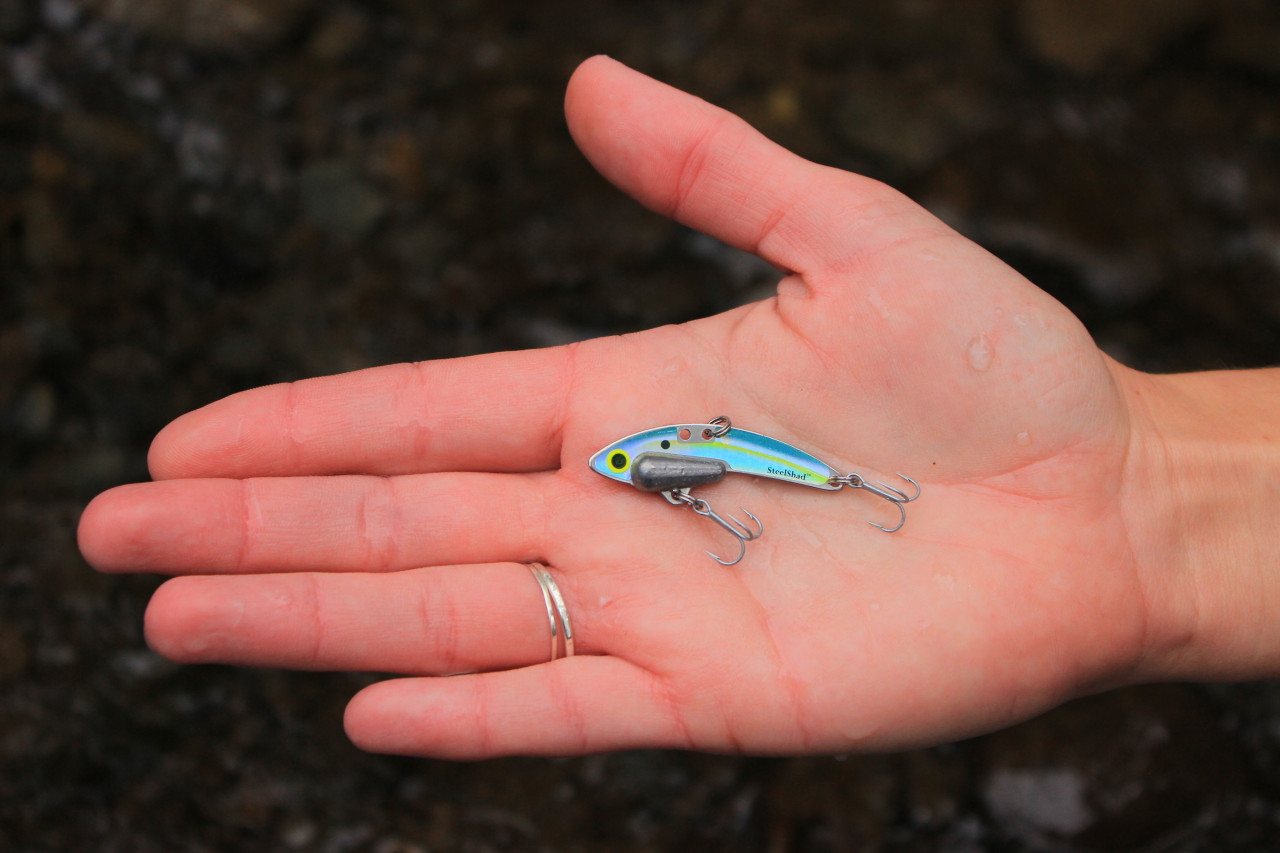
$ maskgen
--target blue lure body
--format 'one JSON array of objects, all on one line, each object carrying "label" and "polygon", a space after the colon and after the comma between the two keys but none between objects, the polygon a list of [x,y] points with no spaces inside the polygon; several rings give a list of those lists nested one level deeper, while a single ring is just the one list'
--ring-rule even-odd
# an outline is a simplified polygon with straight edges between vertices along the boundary
[{"label": "blue lure body", "polygon": [[735,565],[745,554],[745,543],[762,535],[763,527],[755,516],[743,509],[756,525],[755,531],[733,518],[718,515],[705,500],[690,495],[692,487],[718,482],[728,473],[738,473],[799,484],[831,492],[847,487],[868,491],[894,504],[900,512],[900,521],[894,528],[868,522],[886,532],[896,532],[905,522],[905,505],[919,497],[920,487],[913,479],[900,475],[916,489],[913,496],[883,483],[873,485],[857,474],[842,474],[813,455],[773,437],[732,427],[728,419],[721,417],[704,424],[681,424],[659,427],[632,434],[607,446],[590,457],[589,466],[600,475],[646,492],[660,492],[670,503],[689,507],[698,514],[710,518],[738,539],[741,547],[737,559],[725,560],[707,552],[722,565]]},{"label": "blue lure body", "polygon": [[632,467],[646,453],[717,460],[725,464],[725,471],[786,481],[828,490],[839,489],[840,485],[831,483],[831,478],[839,475],[837,471],[812,455],[772,437],[735,428],[721,435],[723,424],[686,424],[660,427],[639,432],[617,441],[593,455],[588,463],[596,472],[611,479],[633,485]]}]

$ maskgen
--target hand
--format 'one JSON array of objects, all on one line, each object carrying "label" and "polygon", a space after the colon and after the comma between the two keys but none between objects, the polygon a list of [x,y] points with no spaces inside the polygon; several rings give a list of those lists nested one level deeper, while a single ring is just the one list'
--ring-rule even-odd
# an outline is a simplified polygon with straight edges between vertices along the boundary
[{"label": "hand", "polygon": [[[776,297],[694,323],[560,348],[382,368],[246,391],[179,418],[156,438],[149,461],[156,481],[106,492],[85,511],[80,533],[83,553],[100,570],[178,573],[155,594],[145,620],[149,643],[175,661],[405,673],[359,692],[347,709],[347,732],[358,745],[376,751],[468,758],[511,753],[561,754],[655,745],[763,753],[887,749],[947,740],[1011,724],[1082,692],[1135,678],[1174,629],[1160,620],[1131,529],[1123,476],[1131,440],[1126,371],[1102,355],[1071,313],[991,256],[885,185],[795,158],[729,114],[599,57],[574,74],[565,106],[573,136],[599,170],[642,203],[786,269]],[[715,524],[589,471],[589,455],[631,431],[722,415],[876,480],[902,470],[924,487],[899,533],[885,534],[866,522],[896,523],[895,508],[859,491],[826,492],[738,475],[697,492],[724,513],[750,508],[767,530],[734,568],[717,566],[702,553],[735,547]],[[521,562],[545,561],[567,599],[579,654],[548,664],[548,621],[538,585]]]}]

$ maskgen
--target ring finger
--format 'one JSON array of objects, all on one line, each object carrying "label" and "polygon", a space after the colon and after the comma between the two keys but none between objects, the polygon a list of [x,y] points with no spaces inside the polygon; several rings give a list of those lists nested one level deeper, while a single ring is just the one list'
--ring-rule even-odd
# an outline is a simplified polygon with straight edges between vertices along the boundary
[{"label": "ring finger", "polygon": [[[539,583],[527,566],[518,562],[416,569],[382,574],[299,573],[244,576],[199,576],[174,578],[158,589],[148,608],[145,627],[149,644],[166,658],[185,663],[215,663],[317,670],[377,671],[416,675],[431,675],[514,668],[548,661],[551,636],[547,608]],[[572,622],[577,654],[593,649],[581,640],[581,627],[587,623],[562,572],[550,569]]]}]

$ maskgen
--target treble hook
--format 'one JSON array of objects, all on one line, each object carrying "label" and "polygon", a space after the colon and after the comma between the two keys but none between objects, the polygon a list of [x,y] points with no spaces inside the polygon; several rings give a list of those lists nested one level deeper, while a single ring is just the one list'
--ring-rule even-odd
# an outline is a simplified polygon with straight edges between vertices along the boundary
[{"label": "treble hook", "polygon": [[896,474],[915,488],[915,493],[909,497],[904,491],[881,482],[874,485],[869,483],[856,473],[833,479],[833,481],[858,489],[864,490],[893,503],[898,509],[900,513],[900,520],[898,524],[890,528],[875,522],[867,522],[872,526],[888,533],[897,532],[905,523],[906,515],[905,504],[917,499],[921,493],[921,487],[915,480],[902,474]]},{"label": "treble hook", "polygon": [[687,488],[662,492],[663,496],[673,504],[687,506],[697,514],[710,519],[726,530],[738,540],[740,547],[740,554],[734,560],[725,560],[709,551],[704,552],[714,560],[725,567],[735,565],[745,557],[746,542],[759,538],[763,533],[763,523],[753,514],[744,508],[740,509],[757,525],[754,532],[740,521],[731,516],[726,518],[714,511],[706,500],[693,497]]}]

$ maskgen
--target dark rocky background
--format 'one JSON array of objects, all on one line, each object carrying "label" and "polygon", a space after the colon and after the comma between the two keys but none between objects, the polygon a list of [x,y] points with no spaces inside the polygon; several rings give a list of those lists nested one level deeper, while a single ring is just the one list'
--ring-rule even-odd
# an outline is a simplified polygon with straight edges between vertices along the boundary
[{"label": "dark rocky background", "polygon": [[148,438],[174,415],[246,386],[390,362],[543,345],[697,317],[766,293],[770,269],[643,211],[598,179],[573,147],[561,120],[562,87],[581,58],[602,51],[731,109],[803,155],[890,181],[1014,264],[1081,314],[1105,350],[1139,368],[1161,371],[1280,363],[1280,4],[1258,0],[922,0],[753,2],[389,0],[0,0],[0,737],[0,850],[29,851],[897,851],[1273,851],[1280,848],[1280,694],[1275,685],[1138,688],[1085,700],[1004,733],[938,749],[874,758],[745,759],[655,752],[464,765],[363,756],[341,736],[341,708],[367,676],[171,666],[146,650],[139,624],[153,579],[97,577],[73,546],[77,512],[101,488],[144,477]]}]

